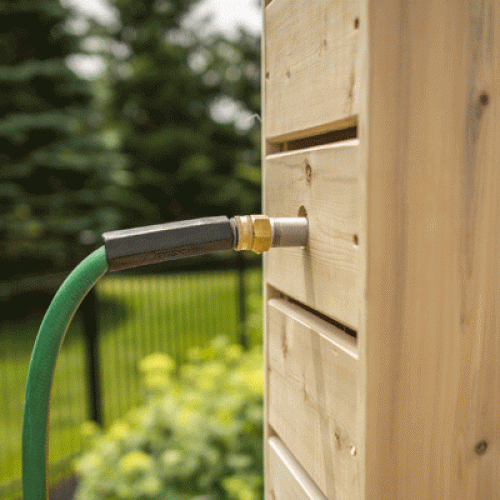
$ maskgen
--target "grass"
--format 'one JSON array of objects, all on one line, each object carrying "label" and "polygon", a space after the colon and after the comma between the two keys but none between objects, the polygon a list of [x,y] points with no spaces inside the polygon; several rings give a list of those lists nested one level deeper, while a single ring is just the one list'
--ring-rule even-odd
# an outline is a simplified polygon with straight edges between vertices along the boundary
[{"label": "grass", "polygon": [[[140,359],[151,352],[160,351],[168,353],[180,364],[190,347],[203,344],[214,335],[226,334],[236,342],[239,331],[237,300],[237,271],[232,271],[142,276],[110,276],[103,279],[97,286],[99,302],[101,382],[104,418],[106,425],[142,400],[137,365]],[[0,409],[0,498],[6,494],[2,487],[21,477],[21,432],[25,382],[33,343],[43,315],[41,311],[19,320],[3,321],[0,326],[0,368],[2,375],[0,393],[3,403]],[[80,451],[79,427],[88,415],[87,385],[85,366],[85,347],[82,335],[81,318],[77,316],[71,325],[59,356],[53,387],[51,404],[49,462],[57,465]],[[246,271],[247,302],[253,311],[248,317],[248,331],[253,343],[260,340],[260,313],[261,271],[257,270]]]}]

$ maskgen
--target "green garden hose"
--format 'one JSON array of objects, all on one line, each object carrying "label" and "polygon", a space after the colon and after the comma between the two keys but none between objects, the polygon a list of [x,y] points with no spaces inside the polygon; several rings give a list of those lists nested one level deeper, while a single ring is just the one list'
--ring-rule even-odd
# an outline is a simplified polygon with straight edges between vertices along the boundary
[{"label": "green garden hose", "polygon": [[114,271],[159,262],[231,249],[242,250],[252,250],[258,254],[274,246],[303,246],[307,244],[308,232],[308,222],[304,217],[274,218],[258,215],[229,218],[224,216],[212,217],[105,233],[103,237],[106,244],[91,254],[78,265],[59,288],[46,313],[38,332],[29,367],[25,398],[22,445],[22,470],[23,500],[48,500],[48,431],[51,388],[58,354],[71,320],[83,299],[100,278],[108,271]]},{"label": "green garden hose", "polygon": [[48,430],[51,389],[56,362],[60,348],[71,320],[83,299],[108,268],[104,245],[91,254],[78,265],[59,288],[48,309],[40,327],[31,358],[28,375],[25,398],[23,426],[22,465],[23,491],[23,500],[46,500],[48,496],[47,471],[48,465]]}]

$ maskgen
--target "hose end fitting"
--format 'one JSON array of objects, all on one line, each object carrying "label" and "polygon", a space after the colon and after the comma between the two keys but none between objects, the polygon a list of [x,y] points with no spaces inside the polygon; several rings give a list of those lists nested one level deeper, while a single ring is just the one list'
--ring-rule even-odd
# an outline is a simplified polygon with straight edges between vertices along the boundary
[{"label": "hose end fitting", "polygon": [[258,254],[267,251],[272,247],[306,246],[308,237],[308,220],[304,217],[285,217],[271,218],[265,215],[234,216],[237,229],[237,242],[234,248],[238,251],[245,250],[251,250]]},{"label": "hose end fitting", "polygon": [[267,251],[271,247],[272,239],[272,228],[270,218],[265,215],[249,215],[247,216],[236,216],[235,218],[237,226],[238,237],[238,241],[235,248],[237,251],[246,250],[251,250],[258,254]]}]

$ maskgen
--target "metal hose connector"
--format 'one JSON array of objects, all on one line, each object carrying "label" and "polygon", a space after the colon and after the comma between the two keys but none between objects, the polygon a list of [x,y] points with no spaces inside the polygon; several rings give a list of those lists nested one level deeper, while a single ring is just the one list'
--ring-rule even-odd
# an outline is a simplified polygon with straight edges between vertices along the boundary
[{"label": "metal hose connector", "polygon": [[308,237],[308,221],[306,217],[279,217],[273,218],[266,215],[249,215],[245,216],[235,216],[237,231],[237,241],[235,247],[236,250],[251,250],[258,254],[267,251],[272,247],[306,246]]}]

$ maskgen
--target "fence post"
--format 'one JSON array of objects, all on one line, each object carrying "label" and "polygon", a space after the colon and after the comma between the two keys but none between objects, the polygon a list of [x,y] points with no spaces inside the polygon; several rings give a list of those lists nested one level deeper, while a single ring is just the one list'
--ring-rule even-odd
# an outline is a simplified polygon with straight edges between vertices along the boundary
[{"label": "fence post", "polygon": [[80,308],[82,319],[86,352],[86,366],[89,401],[89,418],[100,425],[103,425],[100,374],[100,367],[98,347],[99,335],[98,302],[96,290],[92,288],[81,304]]},{"label": "fence post", "polygon": [[243,256],[241,252],[237,252],[237,259],[238,281],[238,299],[239,321],[239,337],[240,345],[247,350],[248,344],[246,333],[246,302],[245,275],[245,261]]}]

